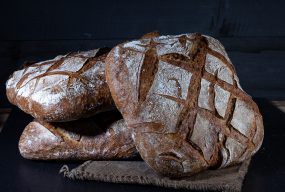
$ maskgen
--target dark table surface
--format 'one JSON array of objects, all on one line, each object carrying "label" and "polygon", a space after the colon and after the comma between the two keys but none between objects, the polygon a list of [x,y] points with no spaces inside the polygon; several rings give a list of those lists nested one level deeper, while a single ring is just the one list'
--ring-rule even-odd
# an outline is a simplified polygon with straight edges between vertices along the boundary
[{"label": "dark table surface", "polygon": [[[0,191],[27,191],[31,192],[38,191],[44,192],[61,191],[75,192],[82,191],[114,191],[118,192],[125,191],[177,191],[184,191],[178,190],[130,184],[116,184],[103,182],[89,181],[70,180],[58,174],[59,169],[65,164],[72,168],[83,162],[58,162],[31,161],[22,158],[19,153],[18,148],[18,141],[23,129],[33,118],[25,114],[16,108],[13,108],[12,112],[0,135],[0,149],[1,153],[0,170]],[[285,114],[265,99],[255,99],[259,106],[264,118],[265,130],[265,136],[263,144],[260,150],[253,158],[244,182],[243,191],[285,191],[285,162],[284,158],[285,126]]]}]

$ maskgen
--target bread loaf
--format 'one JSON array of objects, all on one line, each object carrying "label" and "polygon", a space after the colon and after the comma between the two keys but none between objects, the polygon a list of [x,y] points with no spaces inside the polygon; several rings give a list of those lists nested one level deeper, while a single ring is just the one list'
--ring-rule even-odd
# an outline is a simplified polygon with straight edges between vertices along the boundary
[{"label": "bread loaf", "polygon": [[172,177],[188,176],[209,168],[220,168],[238,163],[250,157],[260,148],[263,138],[263,124],[262,117],[257,106],[250,96],[243,91],[234,68],[222,44],[217,40],[211,37],[198,34],[186,34],[173,36],[163,36],[124,43],[113,48],[106,58],[106,78],[115,104],[122,114],[129,128],[133,130],[133,138],[138,151],[147,164],[160,174]]},{"label": "bread loaf", "polygon": [[81,119],[76,121],[63,123],[48,123],[35,120],[27,125],[20,138],[19,145],[19,149],[21,154],[24,158],[36,160],[100,160],[125,159],[135,157],[137,154],[134,144],[131,138],[131,133],[127,129],[124,120],[119,120],[109,125],[107,129],[101,129],[94,121],[90,119]]},{"label": "bread loaf", "polygon": [[[6,84],[6,91],[8,99],[12,104],[16,105],[25,112],[40,120],[48,122],[62,122],[74,120],[84,117],[90,116],[102,111],[108,110],[113,108],[114,104],[105,80],[105,58],[110,49],[108,48],[103,48],[81,52],[71,53],[63,56],[61,55],[51,60],[35,63],[24,64],[24,69],[16,71],[13,74],[8,80]],[[141,39],[159,36],[159,32],[151,32],[142,36]]]},{"label": "bread loaf", "polygon": [[90,116],[101,111],[112,109],[114,105],[107,85],[105,79],[105,63],[104,61],[109,49],[97,49],[89,51],[72,53],[58,56],[54,59],[33,64],[25,67],[21,70],[15,71],[6,84],[7,97],[12,104],[16,105],[25,112],[31,115],[35,118],[48,122],[67,121],[75,120],[84,117]]}]

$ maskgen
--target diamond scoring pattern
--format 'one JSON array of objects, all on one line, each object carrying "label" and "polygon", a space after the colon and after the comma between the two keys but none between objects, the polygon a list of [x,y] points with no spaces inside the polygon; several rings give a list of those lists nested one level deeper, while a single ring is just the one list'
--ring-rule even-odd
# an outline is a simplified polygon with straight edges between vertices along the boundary
[{"label": "diamond scoring pattern", "polygon": [[[189,126],[193,128],[197,120],[196,116],[198,115],[202,117],[209,114],[215,117],[213,122],[208,123],[212,127],[211,123],[218,125],[220,129],[218,145],[220,146],[220,150],[224,150],[227,151],[227,160],[232,161],[239,157],[233,158],[231,157],[232,153],[231,149],[235,149],[237,147],[229,145],[229,140],[236,140],[244,151],[240,152],[239,158],[246,153],[246,149],[250,149],[255,147],[252,141],[252,137],[243,131],[246,128],[240,128],[233,123],[233,119],[237,112],[234,113],[237,109],[236,103],[241,101],[252,106],[251,108],[252,113],[257,113],[258,109],[256,105],[252,100],[253,99],[237,86],[238,82],[234,77],[235,71],[233,66],[225,56],[218,52],[209,48],[206,38],[198,34],[194,34],[194,39],[183,36],[178,37],[180,45],[185,48],[187,41],[193,42],[192,49],[189,53],[189,58],[199,55],[201,51],[204,53],[200,59],[200,61],[195,63],[195,60],[188,59],[184,54],[182,55],[178,53],[169,53],[157,56],[159,60],[181,68],[191,73],[192,75],[188,90],[188,95],[184,101],[179,98],[173,99],[175,98],[165,95],[163,96],[184,105],[178,119],[177,126],[179,126],[192,109],[197,109],[193,115],[195,116]],[[201,92],[201,81],[205,81],[209,82],[208,108],[203,105],[202,106],[197,103]],[[207,55],[216,58],[215,60],[221,62],[222,69],[217,68],[215,73],[209,73],[205,68],[206,62],[212,62],[210,61],[206,61]],[[205,160],[210,161],[211,157],[207,156],[206,159],[202,152],[203,150],[195,141],[191,140],[191,135],[194,132],[188,134],[188,142],[194,148],[201,153],[201,155]],[[152,50],[158,45],[165,44],[163,43],[154,43],[153,38],[148,45],[138,45]],[[225,109],[217,111],[216,101],[217,99],[224,100],[222,99],[227,98],[223,103],[223,107],[227,107]],[[215,91],[215,87],[217,87],[224,93],[222,94],[228,93],[225,97],[220,98]],[[229,75],[220,76],[221,71],[224,72],[229,72]],[[129,51],[140,52],[140,51],[130,48],[128,48]],[[226,76],[230,76],[230,79],[222,78]],[[230,150],[226,146],[230,146]],[[249,127],[250,130],[253,127]]]}]

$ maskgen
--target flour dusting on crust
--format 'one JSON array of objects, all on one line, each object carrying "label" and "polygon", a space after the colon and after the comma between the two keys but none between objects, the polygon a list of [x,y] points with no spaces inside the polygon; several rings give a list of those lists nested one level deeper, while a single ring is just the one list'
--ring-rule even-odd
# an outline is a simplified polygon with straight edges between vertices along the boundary
[{"label": "flour dusting on crust", "polygon": [[[21,70],[14,72],[10,79],[6,82],[7,95],[9,100],[23,110],[36,118],[42,119],[46,121],[68,121],[80,118],[85,115],[91,115],[95,113],[106,100],[108,102],[105,107],[110,107],[111,97],[105,79],[105,66],[104,59],[97,58],[98,49],[88,51],[75,53],[57,57],[51,60],[46,61],[33,64]],[[103,101],[100,97],[106,98]]]},{"label": "flour dusting on crust", "polygon": [[187,176],[211,167],[222,167],[232,165],[240,162],[254,154],[259,146],[263,136],[263,129],[260,112],[251,97],[246,94],[241,88],[235,71],[222,44],[216,39],[198,34],[184,34],[172,36],[163,36],[151,38],[147,41],[137,40],[116,46],[110,53],[106,60],[107,64],[106,71],[109,86],[117,106],[129,126],[133,131],[132,137],[141,156],[152,168],[161,174],[174,177]]}]

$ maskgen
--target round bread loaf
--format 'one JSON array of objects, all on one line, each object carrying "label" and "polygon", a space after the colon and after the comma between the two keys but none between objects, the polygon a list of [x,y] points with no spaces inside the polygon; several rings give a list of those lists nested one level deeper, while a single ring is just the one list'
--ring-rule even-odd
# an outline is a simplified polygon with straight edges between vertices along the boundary
[{"label": "round bread loaf", "polygon": [[25,112],[38,119],[49,122],[64,121],[69,121],[93,115],[101,111],[112,109],[114,105],[105,78],[105,57],[109,50],[110,49],[96,49],[89,51],[72,53],[62,56],[58,56],[54,59],[33,64],[25,67],[21,70],[15,71],[6,84],[6,91],[8,99],[12,104],[16,105]]},{"label": "round bread loaf", "polygon": [[135,157],[137,152],[130,133],[125,124],[124,120],[119,120],[109,125],[107,129],[100,129],[100,127],[90,119],[81,119],[73,122],[53,123],[42,122],[35,120],[27,125],[20,138],[19,145],[20,154],[25,158],[35,160],[102,160],[125,159]]},{"label": "round bread loaf", "polygon": [[261,146],[264,134],[262,117],[257,106],[250,96],[242,90],[234,68],[224,48],[219,41],[213,38],[195,33],[172,36],[163,36],[124,43],[113,48],[106,58],[106,78],[115,104],[122,114],[128,126],[133,132],[132,136],[138,151],[147,164],[160,174],[172,177],[188,176],[209,168],[220,168],[238,163],[252,156]]}]

